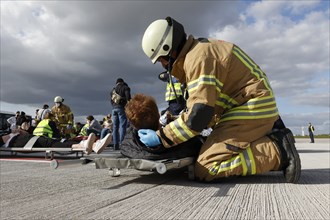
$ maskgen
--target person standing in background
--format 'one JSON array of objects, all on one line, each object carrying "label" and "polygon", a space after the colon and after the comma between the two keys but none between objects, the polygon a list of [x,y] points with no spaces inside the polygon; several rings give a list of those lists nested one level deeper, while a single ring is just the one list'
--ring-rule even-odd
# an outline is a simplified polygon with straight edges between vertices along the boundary
[{"label": "person standing in background", "polygon": [[17,111],[15,115],[16,116],[13,116],[7,119],[7,121],[10,125],[10,129],[11,131],[16,129],[17,128],[16,124],[17,120],[20,115],[20,111]]},{"label": "person standing in background", "polygon": [[166,87],[165,100],[168,104],[168,108],[161,112],[162,116],[167,110],[171,115],[175,116],[179,115],[183,109],[184,110],[186,107],[186,101],[184,97],[184,86],[174,77],[169,74],[168,71],[166,71],[161,73],[158,77],[161,81],[166,82],[167,86]]},{"label": "person standing in background", "polygon": [[116,81],[116,85],[112,90],[110,94],[111,99],[111,103],[113,107],[112,111],[113,133],[113,139],[114,149],[119,151],[121,142],[124,140],[126,134],[127,124],[127,119],[124,107],[131,98],[131,95],[129,86],[127,84],[122,78],[118,78]]},{"label": "person standing in background", "polygon": [[44,119],[45,119],[45,117],[46,113],[50,113],[52,111],[49,109],[49,105],[48,104],[44,104],[42,109],[40,109],[38,110],[37,119],[40,121]]},{"label": "person standing in background", "polygon": [[86,121],[87,119],[87,124],[89,124],[89,126],[86,131],[87,131],[87,135],[91,134],[89,133],[94,133],[95,135],[99,137],[102,129],[102,127],[98,121],[96,120],[95,119],[92,115],[88,115],[90,116],[87,116]]},{"label": "person standing in background", "polygon": [[309,143],[314,143],[314,130],[315,130],[313,125],[310,123],[309,122],[308,128],[309,134],[309,138],[310,136],[311,142]]}]

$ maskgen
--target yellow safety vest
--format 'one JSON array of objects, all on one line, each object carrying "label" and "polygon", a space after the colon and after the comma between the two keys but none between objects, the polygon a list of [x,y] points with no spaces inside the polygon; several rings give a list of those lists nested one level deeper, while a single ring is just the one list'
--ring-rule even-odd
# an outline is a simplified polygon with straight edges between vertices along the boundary
[{"label": "yellow safety vest", "polygon": [[89,126],[90,125],[86,123],[82,128],[79,134],[79,135],[83,136],[87,136],[87,130]]},{"label": "yellow safety vest", "polygon": [[[169,102],[170,101],[175,100],[176,98],[183,95],[181,88],[181,83],[177,82],[173,83],[175,91],[175,93],[171,84],[172,83],[167,83],[167,86],[165,96],[165,101]],[[177,95],[177,97],[175,96]],[[175,94],[176,92],[176,95]]]},{"label": "yellow safety vest", "polygon": [[43,136],[51,138],[53,137],[53,131],[49,125],[49,121],[51,120],[47,119],[43,119],[42,121],[38,123],[37,127],[34,129],[33,134],[34,135],[39,136]]}]

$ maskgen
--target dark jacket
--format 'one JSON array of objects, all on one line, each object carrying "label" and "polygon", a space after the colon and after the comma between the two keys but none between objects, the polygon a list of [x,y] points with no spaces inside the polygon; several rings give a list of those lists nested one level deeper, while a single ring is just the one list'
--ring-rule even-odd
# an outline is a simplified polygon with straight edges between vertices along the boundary
[{"label": "dark jacket", "polygon": [[[120,107],[124,107],[131,98],[131,95],[129,86],[124,82],[118,82],[115,87],[111,90],[110,95],[111,105],[112,103],[113,108]],[[114,89],[118,95],[119,94],[122,98],[121,102],[118,104],[114,103],[112,99],[111,100],[112,92]]]},{"label": "dark jacket", "polygon": [[27,115],[22,115],[18,116],[16,123],[17,126],[20,126],[25,122],[29,123],[29,119],[25,116]]},{"label": "dark jacket", "polygon": [[135,159],[145,159],[154,160],[171,159],[175,159],[187,157],[197,157],[199,153],[201,147],[205,140],[202,136],[196,136],[186,142],[180,144],[176,147],[172,148],[165,148],[162,144],[155,147],[147,147],[140,141],[137,130],[134,129],[130,130],[131,134],[126,135],[132,137],[130,138],[126,137],[123,142],[121,148],[121,153],[123,156]]}]

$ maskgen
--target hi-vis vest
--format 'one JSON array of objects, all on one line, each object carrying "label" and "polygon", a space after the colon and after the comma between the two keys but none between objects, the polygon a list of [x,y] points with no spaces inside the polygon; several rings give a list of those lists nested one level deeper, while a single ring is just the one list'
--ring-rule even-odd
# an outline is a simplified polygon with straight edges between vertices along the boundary
[{"label": "hi-vis vest", "polygon": [[41,121],[34,130],[33,133],[33,135],[39,136],[43,136],[51,138],[53,137],[53,132],[50,126],[49,125],[49,121],[51,120],[47,119],[45,119]]},{"label": "hi-vis vest", "polygon": [[[169,102],[170,101],[177,99],[177,97],[181,96],[183,95],[181,87],[181,83],[180,83],[173,77],[172,76],[173,85],[173,87],[170,81],[167,85],[165,96],[165,101]],[[173,89],[174,86],[174,90]],[[175,92],[173,91],[175,90]],[[176,92],[176,96],[175,94]]]},{"label": "hi-vis vest", "polygon": [[89,124],[87,122],[82,128],[79,134],[79,135],[83,136],[87,136],[87,129],[89,128]]}]

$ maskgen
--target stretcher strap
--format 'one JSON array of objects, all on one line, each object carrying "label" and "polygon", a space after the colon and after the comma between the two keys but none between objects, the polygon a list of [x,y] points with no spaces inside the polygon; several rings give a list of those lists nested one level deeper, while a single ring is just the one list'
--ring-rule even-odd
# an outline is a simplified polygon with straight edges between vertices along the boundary
[{"label": "stretcher strap", "polygon": [[33,145],[34,145],[40,136],[33,136],[25,145],[23,148],[23,149],[32,150]]}]

